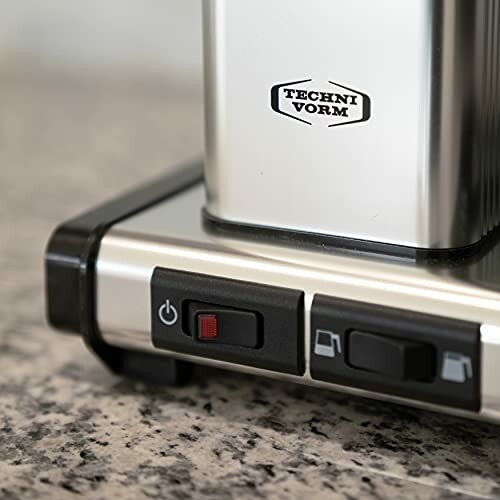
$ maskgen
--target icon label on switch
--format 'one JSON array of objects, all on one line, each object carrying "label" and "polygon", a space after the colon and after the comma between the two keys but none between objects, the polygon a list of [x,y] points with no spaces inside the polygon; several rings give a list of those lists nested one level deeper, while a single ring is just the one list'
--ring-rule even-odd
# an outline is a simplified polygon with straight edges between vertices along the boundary
[{"label": "icon label on switch", "polygon": [[441,374],[441,378],[446,381],[458,383],[464,383],[473,377],[472,365],[471,358],[462,354],[448,351],[445,351],[443,359],[443,365]]},{"label": "icon label on switch", "polygon": [[314,353],[319,356],[331,358],[335,358],[336,354],[341,354],[341,340],[339,335],[329,331],[323,330],[317,330],[316,333]]},{"label": "icon label on switch", "polygon": [[178,320],[178,314],[177,310],[170,302],[170,300],[166,300],[166,302],[159,308],[158,313],[161,322],[167,326],[172,326],[176,324]]}]

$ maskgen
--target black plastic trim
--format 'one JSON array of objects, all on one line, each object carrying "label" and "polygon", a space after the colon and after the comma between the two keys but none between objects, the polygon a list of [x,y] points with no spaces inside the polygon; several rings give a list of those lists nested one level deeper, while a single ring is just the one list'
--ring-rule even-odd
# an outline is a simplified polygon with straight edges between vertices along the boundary
[{"label": "black plastic trim", "polygon": [[45,259],[47,319],[50,325],[57,329],[80,334],[89,348],[115,373],[151,382],[173,384],[182,382],[189,376],[190,364],[156,355],[126,350],[109,345],[102,338],[98,330],[95,313],[95,266],[102,238],[111,226],[185,190],[202,181],[203,166],[200,161],[192,165],[180,168],[145,185],[124,194],[60,225],[53,233],[47,246]]}]

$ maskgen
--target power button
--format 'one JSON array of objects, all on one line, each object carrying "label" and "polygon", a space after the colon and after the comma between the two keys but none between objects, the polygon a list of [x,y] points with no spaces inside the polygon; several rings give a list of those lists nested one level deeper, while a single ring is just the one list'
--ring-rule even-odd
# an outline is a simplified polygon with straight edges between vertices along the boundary
[{"label": "power button", "polygon": [[187,325],[189,333],[195,340],[203,342],[208,342],[256,349],[260,347],[263,340],[262,323],[260,319],[259,314],[253,311],[224,307],[210,304],[191,301],[187,301],[185,308],[187,316]]},{"label": "power button", "polygon": [[151,282],[151,341],[156,348],[191,355],[200,358],[209,358],[279,372],[302,375],[305,368],[304,344],[303,291],[201,274],[161,268],[155,268]]}]

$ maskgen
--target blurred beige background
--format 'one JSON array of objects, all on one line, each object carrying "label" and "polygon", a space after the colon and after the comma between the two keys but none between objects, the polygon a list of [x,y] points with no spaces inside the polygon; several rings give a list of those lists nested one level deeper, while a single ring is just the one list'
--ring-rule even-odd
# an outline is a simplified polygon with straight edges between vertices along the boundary
[{"label": "blurred beige background", "polygon": [[200,92],[201,72],[201,0],[0,0],[0,66],[21,66],[25,70],[93,75],[136,75],[148,78],[160,78],[190,86],[194,92]]}]

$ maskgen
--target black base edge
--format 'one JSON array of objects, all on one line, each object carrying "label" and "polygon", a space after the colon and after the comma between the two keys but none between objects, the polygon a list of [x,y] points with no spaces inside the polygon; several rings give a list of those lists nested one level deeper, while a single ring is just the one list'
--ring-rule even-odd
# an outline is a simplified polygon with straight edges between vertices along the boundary
[{"label": "black base edge", "polygon": [[221,219],[209,213],[207,209],[203,207],[202,214],[204,230],[216,236],[243,239],[255,242],[266,242],[290,247],[294,246],[306,249],[340,251],[349,254],[371,254],[406,259],[425,264],[448,265],[461,262],[466,259],[476,258],[490,250],[500,239],[500,226],[497,226],[476,243],[462,247],[446,249],[429,249],[377,242],[317,233],[243,223]]},{"label": "black base edge", "polygon": [[95,267],[101,240],[111,226],[148,208],[202,181],[203,166],[200,161],[192,165],[180,168],[139,188],[126,193],[62,224],[53,233],[46,248],[45,259],[46,294],[46,313],[49,324],[56,329],[81,335],[89,349],[95,353],[107,366],[112,372],[149,383],[176,385],[188,380],[191,370],[191,364],[158,355],[127,350],[109,345],[102,338],[97,326],[95,311]]}]

